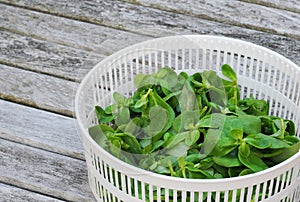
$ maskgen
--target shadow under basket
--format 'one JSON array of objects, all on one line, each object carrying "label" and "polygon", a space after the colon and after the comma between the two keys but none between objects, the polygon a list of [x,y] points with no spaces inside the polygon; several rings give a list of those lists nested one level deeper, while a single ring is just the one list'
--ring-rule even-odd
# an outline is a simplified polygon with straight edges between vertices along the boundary
[{"label": "shadow under basket", "polygon": [[300,202],[300,152],[283,162],[263,171],[239,177],[220,179],[188,179],[171,177],[158,174],[130,165],[118,159],[99,146],[89,135],[88,128],[98,123],[93,109],[96,105],[105,106],[112,104],[112,93],[116,91],[126,96],[130,96],[134,92],[133,77],[139,73],[155,73],[160,68],[167,66],[172,68],[177,72],[185,71],[189,74],[206,70],[214,70],[221,74],[221,66],[226,63],[233,67],[237,75],[242,97],[248,97],[252,94],[257,99],[267,100],[270,104],[269,114],[292,120],[295,124],[297,137],[300,138],[300,68],[289,60],[275,52],[254,44],[231,38],[202,35],[185,35],[153,39],[129,47],[116,52],[99,63],[85,76],[78,89],[75,101],[75,107],[77,122],[84,146],[90,186],[97,201],[122,201],[126,202],[143,201],[167,201],[180,202],[205,201],[209,202],[230,201],[248,202],[256,201],[285,202]]}]

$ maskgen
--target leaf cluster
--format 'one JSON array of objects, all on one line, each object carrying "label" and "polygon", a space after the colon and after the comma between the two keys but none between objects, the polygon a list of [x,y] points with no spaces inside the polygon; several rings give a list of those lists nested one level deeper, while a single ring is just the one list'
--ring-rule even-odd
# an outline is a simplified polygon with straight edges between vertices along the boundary
[{"label": "leaf cluster", "polygon": [[299,151],[300,143],[296,135],[295,124],[290,120],[268,115],[270,105],[265,100],[256,100],[253,96],[241,99],[236,74],[229,65],[225,64],[222,67],[222,75],[218,75],[215,71],[209,70],[189,75],[184,72],[178,74],[172,69],[168,67],[162,68],[153,74],[137,74],[134,81],[137,88],[132,97],[128,98],[116,92],[113,95],[115,103],[105,108],[96,105],[95,110],[99,124],[90,128],[89,133],[98,144],[117,157],[133,165],[161,174],[186,178],[209,179],[235,177],[261,171],[282,162]]}]

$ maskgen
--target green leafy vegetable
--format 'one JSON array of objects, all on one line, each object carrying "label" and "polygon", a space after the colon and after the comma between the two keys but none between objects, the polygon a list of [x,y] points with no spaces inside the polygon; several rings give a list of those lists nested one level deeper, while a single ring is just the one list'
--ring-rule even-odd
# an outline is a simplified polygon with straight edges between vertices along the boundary
[{"label": "green leafy vegetable", "polygon": [[[99,124],[88,129],[90,135],[99,145],[117,157],[131,164],[157,173],[176,177],[212,179],[241,176],[264,170],[291,157],[300,150],[300,142],[296,135],[295,125],[293,121],[274,116],[268,115],[269,105],[268,101],[255,99],[253,95],[248,98],[240,98],[237,75],[230,65],[224,64],[221,69],[224,78],[214,71],[207,71],[199,72],[189,75],[184,72],[178,74],[172,69],[168,67],[163,67],[153,74],[139,74],[133,79],[137,88],[132,97],[128,98],[116,92],[113,93],[114,103],[104,108],[100,106],[95,106],[95,114]],[[162,191],[162,198],[166,197]],[[172,193],[168,193],[170,198]]]}]

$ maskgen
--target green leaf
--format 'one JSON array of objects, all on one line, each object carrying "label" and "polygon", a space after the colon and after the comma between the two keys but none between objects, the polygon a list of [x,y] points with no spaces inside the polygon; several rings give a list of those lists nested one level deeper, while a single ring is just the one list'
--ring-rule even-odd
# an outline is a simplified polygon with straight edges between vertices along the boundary
[{"label": "green leaf", "polygon": [[168,112],[166,109],[159,105],[154,105],[156,106],[151,107],[149,113],[150,124],[147,127],[143,128],[143,130],[147,135],[148,137],[152,137],[165,130],[167,123],[168,125],[169,116]]},{"label": "green leaf", "polygon": [[261,133],[256,134],[249,135],[243,140],[245,141],[249,144],[259,149],[263,149],[268,148],[275,149],[286,148],[290,146],[290,145],[283,141],[278,139],[271,136],[265,135]]},{"label": "green leaf", "polygon": [[246,142],[241,142],[243,143],[239,146],[238,151],[239,155],[244,156],[242,157],[247,158],[250,154],[251,150],[250,152],[250,148],[249,145],[246,144]]},{"label": "green leaf", "polygon": [[100,106],[96,106],[95,109],[96,116],[98,120],[99,123],[108,123],[114,120],[115,116],[110,113],[110,114],[105,112],[105,110],[103,110]]},{"label": "green leaf", "polygon": [[200,169],[207,169],[211,168],[214,164],[213,159],[210,157],[206,157],[206,158],[201,160],[200,163],[196,164],[195,163],[195,167],[199,168]]},{"label": "green leaf", "polygon": [[298,152],[300,152],[300,140],[299,142],[287,148],[280,149],[280,154],[271,158],[271,160],[275,162],[275,163],[279,163],[284,161],[296,154]]},{"label": "green leaf", "polygon": [[108,106],[107,106],[104,111],[105,111],[106,114],[111,114],[116,110],[118,109],[118,104],[113,104]]},{"label": "green leaf", "polygon": [[238,176],[242,176],[252,174],[254,171],[251,169],[243,169],[239,174]]},{"label": "green leaf", "polygon": [[242,165],[242,164],[237,157],[229,156],[225,156],[221,157],[219,156],[216,156],[212,157],[213,161],[217,164],[221,166],[228,167],[226,168],[233,167],[237,167]]},{"label": "green leaf", "polygon": [[230,135],[236,140],[242,140],[243,138],[243,130],[239,128],[235,128],[231,130],[230,131]]},{"label": "green leaf", "polygon": [[198,110],[194,111],[184,111],[174,119],[172,126],[173,129],[177,132],[182,132],[186,130],[188,130],[184,127],[187,126],[191,125],[194,126],[199,121],[200,115]]},{"label": "green leaf", "polygon": [[164,140],[160,140],[154,143],[151,152],[150,150],[151,153],[158,149],[162,146],[164,146],[162,145],[166,142]]},{"label": "green leaf", "polygon": [[193,88],[190,84],[189,81],[187,81],[183,84],[185,85],[182,87],[181,93],[179,97],[179,103],[181,111],[182,112],[188,111],[192,111],[199,110],[199,104],[198,104],[194,89]]},{"label": "green leaf", "polygon": [[126,123],[125,125],[125,129],[122,131],[130,133],[137,137],[138,136],[139,136],[142,130],[141,127],[141,119],[139,117],[135,117],[131,119],[130,120],[127,125]]},{"label": "green leaf", "polygon": [[185,171],[186,167],[186,163],[184,159],[184,157],[180,157],[178,160],[178,165],[182,173],[182,175],[185,179],[186,177],[187,179]]},{"label": "green leaf", "polygon": [[118,139],[114,138],[112,140],[111,138],[110,145],[110,152],[115,156],[119,158],[120,157],[122,144],[119,138]]},{"label": "green leaf", "polygon": [[198,130],[193,130],[189,132],[185,140],[185,143],[189,146],[191,146],[197,142],[200,137],[200,134]]},{"label": "green leaf", "polygon": [[230,65],[226,64],[223,64],[221,68],[222,70],[222,74],[232,81],[236,81],[237,79],[236,73],[235,72]]},{"label": "green leaf", "polygon": [[99,124],[101,125],[96,125],[89,128],[88,130],[89,134],[95,141],[97,143],[101,146],[103,147],[105,146],[105,142],[107,139],[108,133],[114,133],[114,129],[109,126],[104,124]]},{"label": "green leaf", "polygon": [[156,85],[157,83],[157,79],[151,75],[142,74],[139,74],[135,75],[134,79],[134,83],[137,88],[143,88],[141,87]]},{"label": "green leaf", "polygon": [[215,177],[208,172],[204,170],[196,168],[188,168],[190,167],[186,168],[188,173],[189,178],[200,179],[214,179]]},{"label": "green leaf", "polygon": [[135,136],[130,133],[126,132],[123,134],[127,135],[122,138],[123,139],[125,143],[129,145],[129,148],[130,152],[137,154],[141,154],[142,152],[141,146],[140,145],[138,141]]},{"label": "green leaf", "polygon": [[210,124],[209,124],[212,128],[207,129],[204,141],[202,147],[203,152],[207,155],[224,156],[229,153],[233,150],[238,147],[238,141],[233,138],[230,134],[230,131],[234,128],[240,128],[242,127],[238,118],[234,116],[227,116],[223,114],[215,113],[214,113],[209,116],[205,117],[210,120]]},{"label": "green leaf", "polygon": [[238,115],[243,126],[243,129],[244,133],[248,134],[248,135],[252,134],[256,134],[261,132],[261,121],[260,117],[251,115],[248,115],[241,111],[237,111]]},{"label": "green leaf", "polygon": [[148,136],[151,136],[154,142],[160,139],[163,134],[172,126],[174,118],[175,118],[175,113],[171,106],[167,103],[159,96],[155,90],[149,92],[149,104],[148,111],[144,112],[143,116],[148,116],[150,121],[150,125],[144,128],[145,134],[146,132]]},{"label": "green leaf", "polygon": [[171,148],[166,150],[165,152],[167,155],[176,156],[174,157],[186,156],[187,154],[187,152],[190,147],[188,146],[183,142],[178,142],[180,143],[176,144],[176,147],[171,147]]},{"label": "green leaf", "polygon": [[244,137],[244,141],[250,145],[251,145],[259,149],[264,149],[269,148],[271,147],[271,143],[265,138],[262,138],[260,135],[256,134],[254,135],[250,135],[245,138]]},{"label": "green leaf", "polygon": [[189,131],[185,131],[185,132],[178,133],[168,138],[166,142],[165,142],[163,146],[167,149],[175,147],[175,146],[181,142],[183,142],[185,140],[189,133]]},{"label": "green leaf", "polygon": [[122,126],[120,125],[127,124],[130,120],[130,111],[128,107],[120,107],[117,112],[116,111],[114,115],[115,117],[115,124],[118,126]]},{"label": "green leaf", "polygon": [[143,96],[135,103],[134,107],[136,108],[140,108],[148,103],[148,99],[147,96]]},{"label": "green leaf", "polygon": [[155,76],[158,80],[158,82],[162,87],[163,92],[167,95],[167,94],[176,92],[177,91],[182,89],[182,84],[179,82],[177,74],[173,69],[166,67],[159,69]]},{"label": "green leaf", "polygon": [[254,154],[250,152],[249,151],[249,155],[245,155],[246,152],[241,150],[243,150],[243,148],[241,147],[239,147],[238,158],[241,163],[252,170],[254,172],[258,172],[267,169],[268,167],[263,161],[263,160],[259,158]]},{"label": "green leaf", "polygon": [[251,93],[250,98],[244,98],[243,100],[239,100],[239,108],[243,110],[246,113],[250,115],[260,116],[264,116],[268,115],[269,108],[269,104],[264,100],[258,100],[254,98],[252,94]]},{"label": "green leaf", "polygon": [[195,154],[191,154],[185,157],[185,161],[189,162],[193,162],[194,163],[198,162],[203,159],[207,157],[205,154],[197,153],[193,153]]},{"label": "green leaf", "polygon": [[227,104],[227,100],[226,91],[223,82],[222,78],[217,75],[215,71],[209,70],[210,71],[205,71],[201,73],[202,80],[205,87],[208,91],[207,98],[213,103],[220,106],[225,107]]},{"label": "green leaf", "polygon": [[113,95],[113,97],[116,103],[123,105],[126,103],[127,99],[125,96],[117,92],[114,92]]}]

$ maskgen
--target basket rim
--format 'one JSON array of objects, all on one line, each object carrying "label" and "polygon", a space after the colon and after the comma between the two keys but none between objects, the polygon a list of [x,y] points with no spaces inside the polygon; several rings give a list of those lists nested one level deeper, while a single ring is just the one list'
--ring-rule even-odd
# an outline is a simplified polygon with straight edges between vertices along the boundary
[{"label": "basket rim", "polygon": [[284,165],[288,165],[292,162],[299,158],[300,163],[300,151],[288,159],[272,167],[262,171],[250,174],[243,176],[234,177],[230,178],[212,179],[199,179],[181,178],[168,176],[152,172],[129,164],[121,160],[109,153],[96,143],[89,135],[87,130],[84,126],[82,121],[79,116],[80,112],[79,104],[80,102],[80,93],[88,83],[90,79],[97,69],[107,62],[113,59],[117,55],[121,55],[129,51],[144,45],[159,41],[180,39],[184,38],[188,40],[199,38],[206,40],[216,39],[217,40],[225,40],[225,41],[238,43],[242,45],[247,45],[261,50],[275,56],[284,61],[300,72],[300,67],[298,66],[289,59],[276,52],[262,46],[249,42],[238,39],[223,36],[205,35],[179,35],[175,36],[171,36],[156,38],[137,43],[133,45],[129,46],[118,51],[105,58],[94,66],[86,75],[83,79],[78,87],[75,97],[75,103],[74,101],[75,110],[75,114],[77,125],[81,132],[88,141],[98,150],[104,153],[107,158],[113,159],[114,162],[116,162],[123,167],[122,169],[126,174],[126,168],[135,172],[136,174],[137,170],[140,174],[148,174],[140,178],[142,179],[146,178],[152,182],[151,178],[155,178],[164,179],[170,182],[195,183],[202,183],[206,184],[215,183],[220,184],[225,182],[236,183],[246,180],[250,178],[262,177],[267,179],[272,170],[273,171],[283,169]]}]

